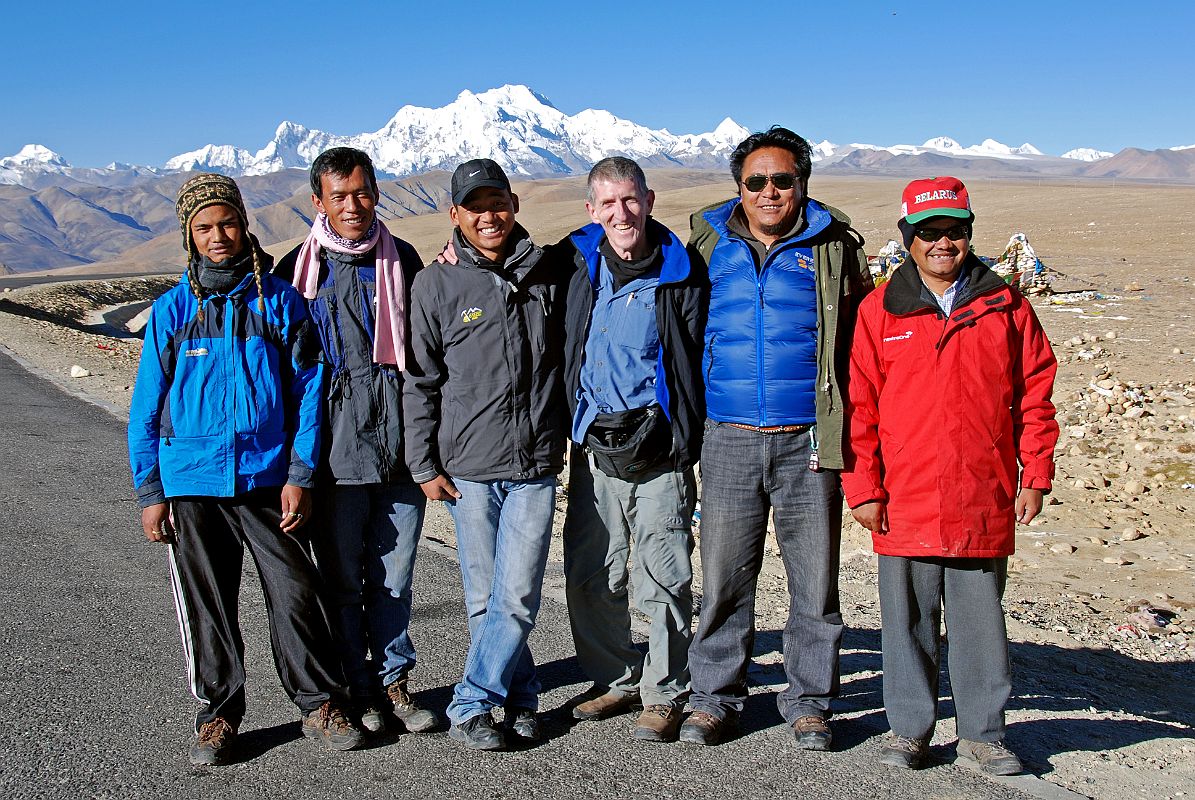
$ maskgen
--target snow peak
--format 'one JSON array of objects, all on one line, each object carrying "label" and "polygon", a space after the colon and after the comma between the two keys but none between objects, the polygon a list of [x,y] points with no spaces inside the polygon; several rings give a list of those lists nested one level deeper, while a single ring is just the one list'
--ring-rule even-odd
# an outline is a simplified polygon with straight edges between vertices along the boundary
[{"label": "snow peak", "polygon": [[209,354],[208,348],[204,347],[185,350],[185,357],[194,357],[205,356]]}]

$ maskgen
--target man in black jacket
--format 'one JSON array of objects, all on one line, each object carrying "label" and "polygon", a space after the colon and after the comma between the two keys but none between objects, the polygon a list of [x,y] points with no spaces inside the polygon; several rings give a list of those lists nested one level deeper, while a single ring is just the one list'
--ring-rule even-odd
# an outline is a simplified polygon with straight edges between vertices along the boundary
[{"label": "man in black jacket", "polygon": [[538,611],[554,512],[556,475],[563,466],[564,407],[561,384],[563,282],[515,219],[519,202],[500,166],[487,158],[462,163],[451,178],[454,263],[433,263],[416,276],[411,295],[412,360],[404,390],[407,464],[428,499],[447,501],[454,519],[471,637],[464,673],[448,709],[451,737],[476,750],[504,749],[505,733],[495,726],[490,710],[503,705],[507,730],[523,739],[539,739],[538,706],[539,683],[527,641]]},{"label": "man in black jacket", "polygon": [[[633,736],[646,742],[675,740],[689,683],[688,651],[692,610],[691,523],[696,496],[693,464],[698,460],[704,404],[700,367],[703,282],[691,274],[688,254],[676,235],[649,217],[655,200],[641,168],[629,158],[614,157],[602,160],[589,172],[586,208],[593,222],[569,235],[557,248],[574,263],[566,311],[565,387],[569,403],[573,449],[564,536],[567,597],[577,657],[596,685],[572,709],[577,719],[600,719],[643,703]],[[632,538],[635,550],[630,571],[636,605],[650,620],[648,651],[642,656],[631,641],[627,584]]]},{"label": "man in black jacket", "polygon": [[426,501],[406,469],[402,444],[401,392],[408,334],[406,303],[410,285],[422,263],[411,244],[392,236],[374,212],[379,196],[374,168],[367,153],[341,146],[324,151],[313,162],[310,173],[315,218],[309,237],[281,260],[274,272],[294,284],[305,297],[321,344],[321,358],[332,376],[324,397],[328,423],[319,473],[317,516],[312,542],[345,672],[363,728],[375,733],[385,729],[384,703],[409,732],[424,733],[438,726],[437,715],[418,706],[408,692],[409,674],[416,664],[416,652],[408,631],[412,600],[412,576]]}]

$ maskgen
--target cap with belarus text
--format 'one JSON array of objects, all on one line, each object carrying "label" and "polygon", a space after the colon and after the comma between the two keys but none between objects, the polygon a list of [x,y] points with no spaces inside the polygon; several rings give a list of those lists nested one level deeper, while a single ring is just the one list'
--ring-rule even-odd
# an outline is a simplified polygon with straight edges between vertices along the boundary
[{"label": "cap with belarus text", "polygon": [[905,188],[902,195],[901,218],[910,224],[914,224],[928,218],[942,216],[964,219],[969,221],[974,219],[967,190],[961,181],[953,177],[944,176],[911,181]]},{"label": "cap with belarus text", "polygon": [[487,158],[470,160],[459,165],[454,172],[451,181],[452,204],[459,206],[473,190],[488,187],[510,190],[511,185],[504,171],[495,161]]}]

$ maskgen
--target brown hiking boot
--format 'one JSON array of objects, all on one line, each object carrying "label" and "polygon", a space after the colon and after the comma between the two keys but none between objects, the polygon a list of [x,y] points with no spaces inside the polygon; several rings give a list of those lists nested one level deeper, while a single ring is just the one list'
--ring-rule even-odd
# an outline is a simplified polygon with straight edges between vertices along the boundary
[{"label": "brown hiking boot", "polygon": [[1022,762],[1002,741],[990,742],[979,742],[961,739],[957,743],[956,751],[959,756],[974,761],[984,773],[1000,776],[1007,776],[1020,774],[1023,770]]},{"label": "brown hiking boot", "polygon": [[689,716],[679,730],[679,740],[688,743],[710,746],[718,744],[735,725],[737,721],[730,717],[724,720],[704,711],[694,711]]},{"label": "brown hiking boot", "polygon": [[578,703],[573,707],[572,714],[574,718],[581,720],[600,720],[629,711],[640,702],[640,696],[638,692],[624,693],[609,691],[599,694],[600,688],[596,687],[579,696],[583,698],[591,698]]},{"label": "brown hiking boot", "polygon": [[394,715],[403,723],[408,732],[415,733],[425,733],[433,731],[439,724],[439,718],[434,712],[419,707],[414,701],[408,692],[408,678],[402,677],[385,686],[386,694],[393,706]]},{"label": "brown hiking boot", "polygon": [[341,708],[332,701],[326,701],[318,708],[303,715],[302,730],[305,737],[321,740],[331,750],[344,751],[354,749],[362,743],[363,735],[360,729],[355,726]]},{"label": "brown hiking boot", "polygon": [[198,730],[196,739],[189,751],[190,764],[197,766],[217,766],[228,762],[237,732],[235,727],[222,717],[217,717],[211,721],[203,724]]},{"label": "brown hiking boot", "polygon": [[829,751],[832,738],[831,731],[826,721],[821,717],[814,715],[806,715],[795,720],[791,727],[792,734],[800,749],[815,751]]},{"label": "brown hiking boot", "polygon": [[638,717],[636,727],[632,736],[638,740],[654,742],[670,742],[676,740],[681,718],[681,712],[679,708],[670,704],[654,704],[645,707]]}]

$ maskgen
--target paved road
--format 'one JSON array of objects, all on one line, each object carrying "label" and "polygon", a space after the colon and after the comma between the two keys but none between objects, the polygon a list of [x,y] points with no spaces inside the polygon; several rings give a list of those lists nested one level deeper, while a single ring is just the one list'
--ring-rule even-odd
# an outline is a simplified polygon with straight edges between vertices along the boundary
[{"label": "paved road", "polygon": [[[334,755],[300,736],[296,712],[281,692],[270,660],[260,591],[249,567],[242,602],[249,675],[249,705],[240,740],[244,761],[224,768],[194,769],[186,761],[194,705],[185,688],[183,663],[162,548],[143,541],[128,484],[123,425],[99,408],[74,399],[0,355],[0,569],[0,796],[7,798],[156,797],[252,798],[393,797],[642,798],[759,798],[802,796],[821,798],[1014,798],[1043,784],[996,783],[966,768],[944,764],[913,775],[876,766],[880,715],[875,652],[846,652],[844,692],[854,717],[835,722],[840,752],[818,755],[795,750],[775,709],[772,687],[763,685],[752,697],[740,737],[716,749],[632,742],[629,717],[573,726],[564,704],[586,685],[572,652],[565,607],[556,600],[546,600],[531,647],[542,666],[547,741],[534,748],[503,754],[474,754],[442,735],[391,737],[364,751]],[[466,651],[467,635],[456,563],[433,545],[419,552],[413,631],[422,661],[414,679],[425,703],[443,708]],[[559,586],[559,564],[554,564],[549,584]]]}]

